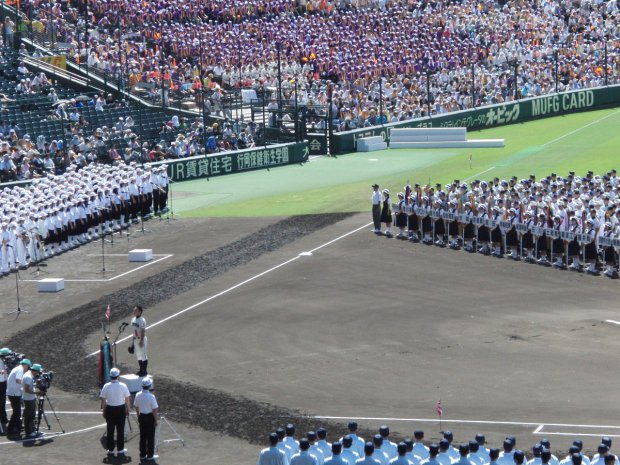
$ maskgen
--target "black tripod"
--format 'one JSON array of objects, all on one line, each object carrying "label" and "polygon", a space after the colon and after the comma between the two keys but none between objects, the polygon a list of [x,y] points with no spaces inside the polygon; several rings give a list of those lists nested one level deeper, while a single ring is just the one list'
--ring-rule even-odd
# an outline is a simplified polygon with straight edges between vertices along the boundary
[{"label": "black tripod", "polygon": [[[22,313],[29,313],[29,312],[21,309],[20,302],[19,284],[20,274],[18,270],[16,269],[15,275],[16,285],[16,293],[17,305],[17,309],[9,312],[8,311],[7,315],[15,314],[16,315],[15,320],[17,320]],[[13,247],[9,245],[6,246],[10,247],[13,251]]]},{"label": "black tripod", "polygon": [[44,419],[48,430],[51,430],[51,426],[47,418],[44,408],[46,398],[54,416],[58,423],[63,434],[65,433],[65,431],[46,392],[42,392],[40,391],[37,395],[37,415],[35,432],[38,437],[41,421],[41,419]]}]

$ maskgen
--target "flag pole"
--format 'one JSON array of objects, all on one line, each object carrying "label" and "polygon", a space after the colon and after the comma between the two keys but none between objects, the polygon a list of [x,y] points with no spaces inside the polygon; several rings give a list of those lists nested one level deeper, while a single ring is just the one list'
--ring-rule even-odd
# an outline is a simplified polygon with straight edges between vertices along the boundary
[{"label": "flag pole", "polygon": [[443,433],[442,422],[443,411],[441,399],[439,399],[437,403],[436,409],[436,413],[438,414],[439,419],[440,433]]}]

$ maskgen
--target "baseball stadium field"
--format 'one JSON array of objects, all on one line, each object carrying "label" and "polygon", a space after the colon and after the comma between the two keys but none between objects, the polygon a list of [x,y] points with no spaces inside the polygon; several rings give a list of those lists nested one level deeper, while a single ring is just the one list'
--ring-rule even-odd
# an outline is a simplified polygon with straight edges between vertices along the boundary
[{"label": "baseball stadium field", "polygon": [[[91,243],[51,259],[39,274],[33,268],[0,279],[0,342],[57,373],[48,394],[59,421],[46,403],[48,428],[42,440],[19,443],[0,439],[0,465],[43,463],[51,465],[109,463],[100,441],[105,429],[98,402],[97,351],[105,329],[113,340],[122,322],[130,320],[132,305],[143,304],[148,327],[150,365],[161,410],[169,423],[161,426],[158,464],[252,465],[271,431],[288,422],[296,423],[300,435],[323,424],[330,440],[342,436],[348,419],[357,419],[366,437],[383,424],[389,425],[395,438],[411,436],[414,429],[424,429],[428,440],[439,439],[441,430],[453,430],[456,444],[483,432],[491,446],[500,447],[505,435],[516,435],[517,447],[527,450],[544,436],[562,459],[574,438],[583,439],[586,451],[594,451],[602,436],[620,437],[620,421],[617,416],[618,378],[615,365],[620,318],[618,281],[391,239],[371,234],[370,195],[374,181],[396,193],[408,182],[424,184],[537,175],[595,172],[601,174],[618,167],[620,108],[547,119],[470,134],[470,138],[505,138],[505,148],[468,150],[399,150],[313,158],[306,164],[173,184],[173,215],[132,228],[131,235],[114,235],[114,244]],[[117,363],[125,373],[138,370],[135,358],[127,352],[127,334],[119,334]],[[65,278],[65,290],[55,294],[38,294],[36,281],[42,277]],[[153,248],[154,260],[145,264],[127,263],[127,251],[138,248]],[[138,463],[137,425],[134,416],[127,446],[133,463]],[[102,327],[107,304],[112,308],[111,324]],[[440,398],[444,409],[441,425],[435,410]],[[27,313],[6,315],[18,307]]]}]

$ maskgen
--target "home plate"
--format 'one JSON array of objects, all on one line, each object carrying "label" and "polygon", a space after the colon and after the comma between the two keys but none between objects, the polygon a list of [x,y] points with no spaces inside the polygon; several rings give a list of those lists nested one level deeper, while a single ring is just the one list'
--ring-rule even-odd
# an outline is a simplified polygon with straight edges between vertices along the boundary
[{"label": "home plate", "polygon": [[312,252],[303,252],[298,255],[300,256],[312,256]]}]

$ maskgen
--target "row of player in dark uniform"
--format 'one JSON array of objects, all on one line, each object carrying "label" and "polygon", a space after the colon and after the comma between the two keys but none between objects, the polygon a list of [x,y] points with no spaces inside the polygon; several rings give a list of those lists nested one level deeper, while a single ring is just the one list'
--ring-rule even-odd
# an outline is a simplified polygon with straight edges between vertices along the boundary
[{"label": "row of player in dark uniform", "polygon": [[[565,217],[553,216],[547,208],[538,213],[530,210],[525,211],[522,218],[515,208],[503,209],[497,206],[490,208],[488,204],[482,204],[475,208],[467,201],[459,212],[458,201],[441,202],[422,198],[421,205],[417,206],[413,196],[406,202],[403,194],[399,194],[399,202],[392,204],[388,193],[385,189],[381,212],[381,222],[386,224],[385,236],[391,237],[392,215],[399,232],[397,238],[445,247],[447,243],[452,250],[463,248],[469,252],[478,252],[499,257],[510,252],[509,257],[515,260],[523,259],[528,262],[580,271],[582,260],[589,264],[586,271],[591,274],[598,274],[599,241],[605,243],[600,251],[606,266],[605,275],[611,278],[618,278],[617,251],[620,245],[617,241],[617,227],[606,220],[603,229],[597,213],[592,209],[590,218],[586,218],[586,212]],[[620,209],[616,212],[620,217]]]}]

